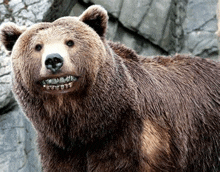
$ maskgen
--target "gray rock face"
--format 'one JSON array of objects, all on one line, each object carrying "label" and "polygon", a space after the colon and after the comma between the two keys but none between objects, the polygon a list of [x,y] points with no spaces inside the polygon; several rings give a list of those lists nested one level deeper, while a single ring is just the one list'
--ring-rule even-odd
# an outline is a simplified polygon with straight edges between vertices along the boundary
[{"label": "gray rock face", "polygon": [[10,58],[3,53],[2,48],[3,50],[3,46],[0,45],[0,57],[1,55],[0,62],[0,110],[4,111],[3,110],[3,108],[6,107],[11,106],[15,101],[11,91],[11,67]]},{"label": "gray rock face", "polygon": [[156,1],[154,0],[151,4],[148,11],[144,17],[138,29],[139,33],[152,42],[156,44],[160,44],[162,37],[163,39],[164,28],[166,27],[169,11],[169,10],[171,6],[171,0],[162,0]]},{"label": "gray rock face", "polygon": [[145,22],[142,22],[142,21],[147,15],[150,9],[152,0],[139,0],[135,1],[129,0],[124,0],[122,6],[120,15],[119,20],[125,27],[135,30],[139,30],[140,25]]},{"label": "gray rock face", "polygon": [[203,31],[207,31],[214,32],[217,30],[217,26],[216,24],[217,20],[216,16],[217,8],[217,4],[218,0],[209,0],[208,2],[203,0],[189,0],[187,7],[187,14],[186,19],[184,24],[184,28],[187,33],[197,30]]},{"label": "gray rock face", "polygon": [[[113,1],[97,0],[83,0],[84,3],[92,3],[99,4],[108,10],[109,14],[115,18],[109,21],[108,38],[112,40],[122,42],[139,53],[147,56],[165,54],[163,55],[178,53],[188,53],[206,58],[218,59],[218,42],[215,33],[217,29],[217,18],[216,20],[217,4],[218,0],[212,0],[208,1],[200,0],[134,0]],[[82,0],[78,2],[82,3]]]},{"label": "gray rock face", "polygon": [[[205,57],[209,57],[209,55],[213,55],[209,58],[214,58],[214,59],[218,57],[218,42],[214,33],[205,31],[202,32],[198,31],[194,31],[190,33],[189,33],[186,38],[187,49],[193,54],[197,55],[198,56]],[[198,42],[193,41],[195,40],[198,40]]]},{"label": "gray rock face", "polygon": [[99,0],[91,0],[91,2],[95,4],[99,4],[105,7],[105,9],[115,17],[119,17],[119,13],[120,15],[123,0],[105,0],[107,1]]},{"label": "gray rock face", "polygon": [[217,10],[217,4],[218,0],[211,0],[207,2],[202,0],[189,0],[187,7],[187,12],[185,21],[183,24],[185,35],[185,43],[184,52],[189,52],[195,55],[203,57],[218,58],[218,44],[217,37],[215,33],[217,30],[217,18],[216,14]]},{"label": "gray rock face", "polygon": [[39,157],[37,154],[35,142],[36,137],[36,133],[30,123],[23,114],[17,105],[13,110],[8,113],[1,116],[0,121],[0,166],[1,172],[38,172],[42,171]]}]

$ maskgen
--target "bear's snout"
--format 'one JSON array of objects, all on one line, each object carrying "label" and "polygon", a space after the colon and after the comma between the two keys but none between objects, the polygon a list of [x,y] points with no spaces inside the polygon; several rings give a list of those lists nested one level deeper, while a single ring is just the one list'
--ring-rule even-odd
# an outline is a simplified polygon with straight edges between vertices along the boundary
[{"label": "bear's snout", "polygon": [[50,70],[54,73],[56,73],[63,65],[63,61],[64,61],[62,56],[60,54],[56,53],[52,53],[52,54],[47,55],[45,60],[45,64],[46,68]]}]

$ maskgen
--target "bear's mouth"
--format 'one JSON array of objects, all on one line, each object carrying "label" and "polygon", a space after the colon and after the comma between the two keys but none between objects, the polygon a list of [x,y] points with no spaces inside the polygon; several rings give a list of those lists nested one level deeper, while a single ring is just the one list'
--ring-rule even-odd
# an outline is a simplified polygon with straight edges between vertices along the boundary
[{"label": "bear's mouth", "polygon": [[47,90],[63,90],[67,89],[72,88],[74,82],[78,80],[78,77],[74,76],[70,76],[72,75],[69,76],[56,78],[51,78],[43,80],[40,82],[43,88]]}]

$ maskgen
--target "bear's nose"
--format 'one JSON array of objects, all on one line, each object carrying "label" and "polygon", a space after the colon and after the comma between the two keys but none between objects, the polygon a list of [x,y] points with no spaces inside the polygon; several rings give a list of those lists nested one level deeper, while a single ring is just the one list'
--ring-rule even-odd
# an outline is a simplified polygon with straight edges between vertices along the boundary
[{"label": "bear's nose", "polygon": [[50,54],[46,56],[45,64],[46,68],[50,70],[54,73],[56,73],[63,65],[63,59],[61,55],[57,53],[52,53],[54,54]]}]

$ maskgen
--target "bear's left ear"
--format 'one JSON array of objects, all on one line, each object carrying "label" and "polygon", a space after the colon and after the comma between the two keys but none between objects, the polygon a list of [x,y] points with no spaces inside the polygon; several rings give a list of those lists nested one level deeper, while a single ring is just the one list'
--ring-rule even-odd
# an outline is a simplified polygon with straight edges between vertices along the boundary
[{"label": "bear's left ear", "polygon": [[7,22],[9,23],[5,23],[1,25],[0,30],[0,40],[8,51],[12,51],[14,45],[19,37],[26,29],[26,27],[20,27],[15,24],[11,22]]},{"label": "bear's left ear", "polygon": [[103,39],[105,38],[106,30],[107,30],[108,16],[107,12],[104,8],[99,5],[93,5],[91,6],[79,16],[79,20],[85,23],[95,30],[98,35]]}]

